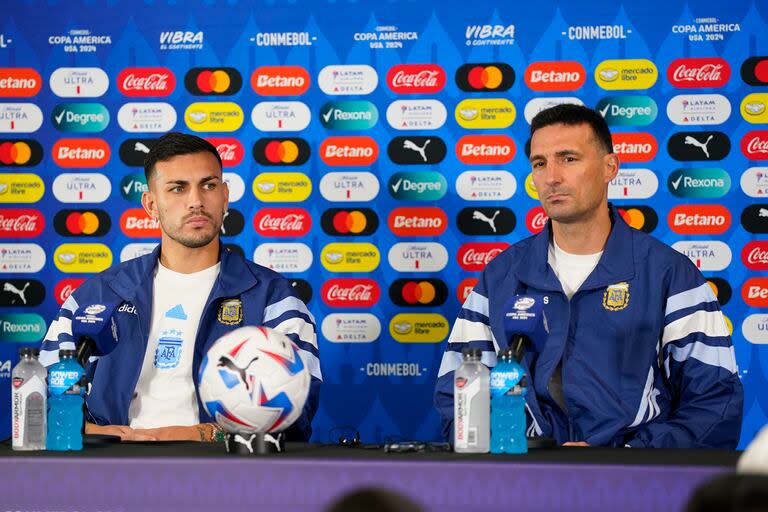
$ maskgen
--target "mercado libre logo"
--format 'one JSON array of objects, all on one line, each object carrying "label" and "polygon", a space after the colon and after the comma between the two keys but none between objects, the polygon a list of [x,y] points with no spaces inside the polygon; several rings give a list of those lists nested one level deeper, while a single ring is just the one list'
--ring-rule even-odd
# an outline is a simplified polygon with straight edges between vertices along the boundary
[{"label": "mercado libre logo", "polygon": [[606,60],[602,62],[596,67],[594,75],[596,83],[602,88],[608,90],[639,90],[648,89],[654,85],[658,78],[658,71],[654,63],[649,60],[643,59],[624,59],[620,60]]},{"label": "mercado libre logo", "polygon": [[496,91],[500,92],[509,90],[515,82],[515,74],[513,69],[509,64],[497,62],[495,63],[475,63],[465,64],[459,67],[455,74],[455,79],[456,83],[461,90],[468,92],[487,92]]},{"label": "mercado libre logo", "polygon": [[449,330],[449,323],[445,317],[436,313],[401,313],[394,316],[391,320],[389,326],[390,334],[395,341],[402,343],[438,343],[444,340],[448,336]]},{"label": "mercado libre logo", "polygon": [[281,173],[269,172],[259,174],[254,180],[253,185],[253,192],[257,199],[264,202],[301,202],[305,200],[310,196],[312,189],[312,183],[308,176],[302,173],[292,172]]},{"label": "mercado libre logo", "polygon": [[112,265],[112,252],[105,244],[95,244],[65,243],[56,248],[53,258],[56,268],[65,273],[97,273],[107,269]]},{"label": "mercado libre logo", "polygon": [[26,167],[38,165],[42,161],[43,153],[42,147],[37,141],[30,139],[0,139],[0,167]]},{"label": "mercado libre logo", "polygon": [[187,127],[192,130],[198,132],[230,132],[235,131],[240,128],[244,120],[244,114],[241,108],[238,104],[230,102],[199,102],[191,104],[186,110],[184,116]]},{"label": "mercado libre logo", "polygon": [[184,83],[187,90],[192,94],[198,96],[226,96],[235,94],[240,91],[242,84],[242,78],[239,72],[235,68],[227,67],[222,68],[192,68],[185,76]]}]

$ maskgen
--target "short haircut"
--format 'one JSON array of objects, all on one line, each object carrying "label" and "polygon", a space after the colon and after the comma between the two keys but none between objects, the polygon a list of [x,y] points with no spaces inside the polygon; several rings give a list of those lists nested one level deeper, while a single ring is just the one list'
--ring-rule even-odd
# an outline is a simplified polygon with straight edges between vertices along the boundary
[{"label": "short haircut", "polygon": [[214,155],[219,164],[220,169],[223,168],[222,160],[216,148],[209,142],[199,137],[192,135],[179,132],[169,132],[158,139],[152,147],[144,162],[144,171],[147,184],[149,184],[155,172],[155,165],[159,162],[166,161],[176,156],[190,154],[206,152],[210,153]]},{"label": "short haircut", "polygon": [[590,126],[597,142],[609,154],[614,153],[611,133],[603,116],[597,111],[582,105],[568,104],[561,104],[541,111],[532,120],[530,126],[530,136],[525,146],[526,157],[530,157],[530,145],[533,134],[538,130],[547,126],[558,124],[570,126],[585,124]]}]

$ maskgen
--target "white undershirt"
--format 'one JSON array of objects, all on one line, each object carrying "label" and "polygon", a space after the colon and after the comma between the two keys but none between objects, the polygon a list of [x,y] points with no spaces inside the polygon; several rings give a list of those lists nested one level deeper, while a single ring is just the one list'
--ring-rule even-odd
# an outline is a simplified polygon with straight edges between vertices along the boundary
[{"label": "white undershirt", "polygon": [[176,273],[158,262],[153,282],[153,305],[150,331],[142,368],[129,409],[129,425],[133,428],[151,428],[178,425],[189,426],[200,422],[195,388],[192,376],[192,366],[195,341],[204,306],[219,273],[220,263],[201,271],[190,274]]},{"label": "white undershirt", "polygon": [[558,278],[569,300],[581,286],[595,268],[603,252],[586,255],[577,255],[568,253],[564,251],[558,246],[553,237],[553,241],[549,244],[548,257],[548,262]]}]

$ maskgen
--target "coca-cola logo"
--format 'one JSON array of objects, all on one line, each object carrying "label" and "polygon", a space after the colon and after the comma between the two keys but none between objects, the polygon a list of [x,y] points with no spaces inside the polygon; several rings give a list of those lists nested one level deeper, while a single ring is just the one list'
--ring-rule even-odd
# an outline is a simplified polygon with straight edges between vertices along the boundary
[{"label": "coca-cola logo", "polygon": [[529,231],[534,234],[537,234],[543,230],[549,218],[548,217],[541,206],[537,206],[528,211],[526,218],[526,226]]},{"label": "coca-cola logo", "polygon": [[43,230],[45,226],[44,216],[38,210],[30,209],[0,209],[0,237],[5,237],[28,238],[37,237]]},{"label": "coca-cola logo", "polygon": [[751,270],[768,270],[768,241],[752,241],[745,245],[741,253],[743,263]]},{"label": "coca-cola logo", "polygon": [[457,257],[459,264],[464,270],[471,271],[482,271],[488,263],[506,249],[510,244],[502,242],[494,242],[476,243],[466,243],[460,247]]},{"label": "coca-cola logo", "polygon": [[673,86],[680,88],[704,88],[721,87],[730,79],[730,66],[726,61],[720,58],[681,58],[673,61],[667,69],[667,75],[668,79]]},{"label": "coca-cola logo", "polygon": [[234,138],[220,138],[213,137],[205,139],[215,147],[221,158],[224,167],[229,167],[236,166],[240,164],[245,154],[245,150],[241,142]]},{"label": "coca-cola logo", "polygon": [[130,97],[163,96],[168,96],[175,88],[176,82],[175,77],[171,70],[165,68],[154,67],[150,68],[127,68],[120,72],[117,81],[118,87],[121,93]]},{"label": "coca-cola logo", "polygon": [[755,130],[746,133],[742,138],[741,143],[741,147],[742,151],[747,158],[758,160],[768,160],[768,130]]},{"label": "coca-cola logo", "polygon": [[380,289],[378,283],[372,279],[362,278],[337,278],[325,282],[322,287],[321,294],[324,302],[328,305],[334,307],[370,307],[377,303],[380,297]]},{"label": "coca-cola logo", "polygon": [[309,214],[306,210],[299,208],[263,208],[254,216],[254,226],[256,230],[260,235],[270,237],[297,237],[305,235],[310,231],[312,222]]},{"label": "coca-cola logo", "polygon": [[57,283],[54,289],[54,296],[60,305],[64,303],[69,297],[73,291],[86,280],[83,278],[69,278],[61,280]]},{"label": "coca-cola logo", "polygon": [[398,65],[391,68],[387,75],[387,82],[391,90],[397,93],[434,93],[442,90],[446,82],[446,75],[444,70],[440,66],[433,64],[409,64],[405,65]]}]

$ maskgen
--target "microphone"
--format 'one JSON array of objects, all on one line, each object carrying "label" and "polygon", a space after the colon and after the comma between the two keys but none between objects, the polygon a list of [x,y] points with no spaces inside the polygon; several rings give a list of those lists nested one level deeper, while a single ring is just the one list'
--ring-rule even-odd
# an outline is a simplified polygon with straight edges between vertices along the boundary
[{"label": "microphone", "polygon": [[508,342],[508,346],[513,349],[517,360],[521,361],[527,347],[532,345],[542,350],[548,336],[548,327],[546,318],[543,308],[543,297],[536,295],[515,295],[505,304],[503,321],[505,338]]},{"label": "microphone", "polygon": [[110,353],[117,347],[118,339],[117,324],[112,316],[116,306],[115,304],[90,304],[79,307],[72,319],[72,334],[77,340],[76,359],[81,366],[85,367],[91,356],[103,356]]}]

